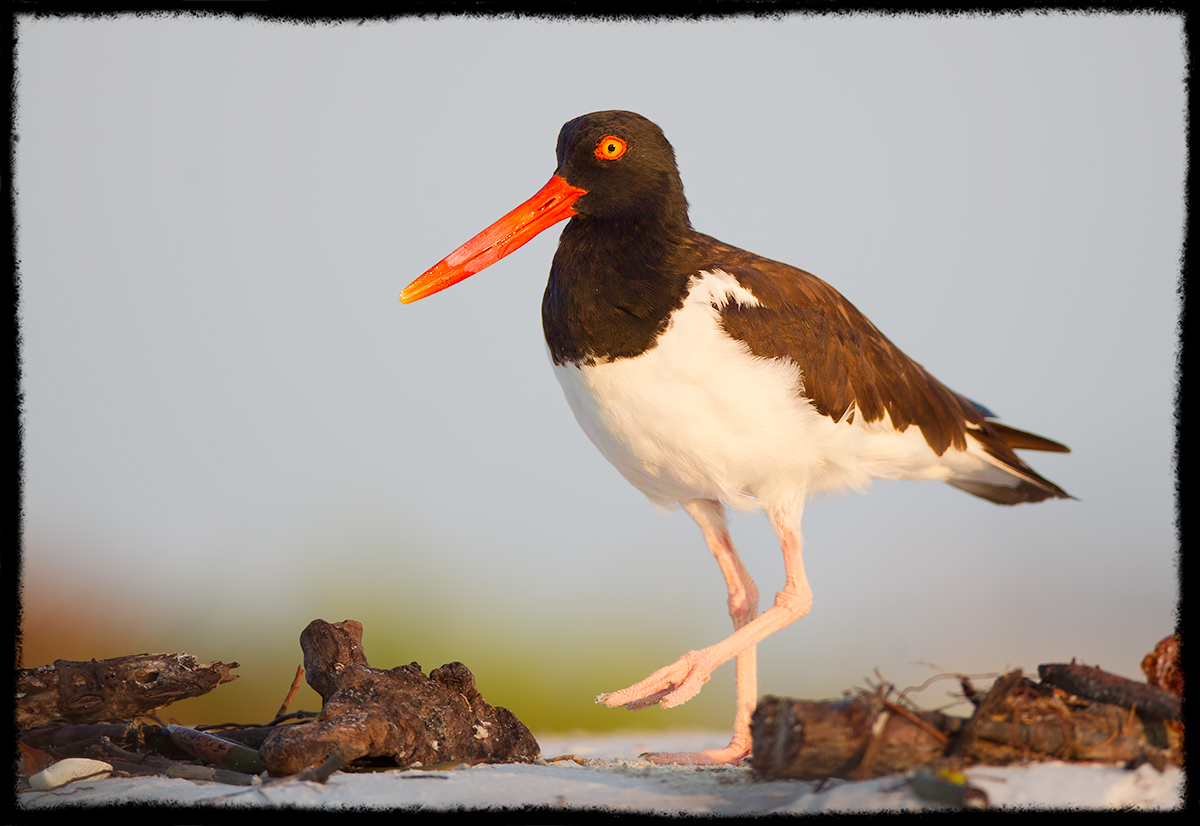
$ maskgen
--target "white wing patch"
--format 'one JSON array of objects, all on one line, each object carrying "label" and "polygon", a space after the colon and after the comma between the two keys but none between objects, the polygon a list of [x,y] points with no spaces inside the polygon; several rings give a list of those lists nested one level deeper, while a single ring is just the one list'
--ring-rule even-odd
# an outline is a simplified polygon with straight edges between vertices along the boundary
[{"label": "white wing patch", "polygon": [[[724,308],[730,300],[734,300],[740,306],[759,306],[760,302],[749,290],[744,287],[731,275],[720,269],[715,269],[710,272],[703,272],[692,278],[690,282],[693,292],[698,286],[703,290],[707,291],[712,304],[718,310]],[[688,299],[693,297],[690,291]]]}]

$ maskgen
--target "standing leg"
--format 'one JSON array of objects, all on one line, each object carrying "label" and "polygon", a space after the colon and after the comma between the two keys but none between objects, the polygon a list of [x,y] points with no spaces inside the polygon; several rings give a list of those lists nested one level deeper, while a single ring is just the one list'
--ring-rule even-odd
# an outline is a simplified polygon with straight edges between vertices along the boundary
[{"label": "standing leg", "polygon": [[681,704],[697,694],[715,668],[734,657],[738,657],[738,705],[733,742],[725,749],[694,753],[650,755],[655,762],[736,763],[748,754],[750,746],[749,723],[756,701],[755,647],[758,642],[806,614],[811,606],[812,596],[803,567],[801,539],[799,529],[801,505],[792,513],[768,512],[768,517],[780,541],[786,576],[784,589],[777,593],[773,607],[755,617],[750,597],[756,602],[756,591],[729,540],[720,504],[696,499],[684,506],[698,523],[725,576],[730,595],[730,611],[736,630],[730,637],[707,648],[689,652],[644,680],[624,690],[599,696],[596,700],[609,707],[624,706],[634,710],[657,704],[665,708]]},{"label": "standing leg", "polygon": [[[756,617],[758,612],[758,590],[732,544],[728,531],[723,504],[713,500],[693,500],[683,504],[683,508],[702,530],[707,546],[717,561],[727,586],[729,612],[735,631]],[[756,646],[751,645],[736,656],[736,712],[732,737],[728,747],[692,753],[660,753],[647,756],[652,762],[714,765],[739,762],[750,753],[751,742],[749,722],[757,701]]]},{"label": "standing leg", "polygon": [[736,631],[758,615],[758,590],[733,546],[728,533],[723,504],[713,500],[692,500],[683,504],[683,508],[701,528],[707,545],[717,562],[727,585],[728,595],[728,610]]}]

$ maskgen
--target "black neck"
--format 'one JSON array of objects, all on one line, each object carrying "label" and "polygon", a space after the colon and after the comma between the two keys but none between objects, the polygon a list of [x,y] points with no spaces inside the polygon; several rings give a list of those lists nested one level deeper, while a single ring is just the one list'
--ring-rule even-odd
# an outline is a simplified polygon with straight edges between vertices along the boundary
[{"label": "black neck", "polygon": [[681,306],[691,272],[677,266],[680,249],[690,231],[684,212],[682,221],[672,220],[615,221],[576,216],[564,227],[552,266],[542,305],[544,331],[554,364],[603,362],[634,357],[652,348],[665,328],[671,312]]}]

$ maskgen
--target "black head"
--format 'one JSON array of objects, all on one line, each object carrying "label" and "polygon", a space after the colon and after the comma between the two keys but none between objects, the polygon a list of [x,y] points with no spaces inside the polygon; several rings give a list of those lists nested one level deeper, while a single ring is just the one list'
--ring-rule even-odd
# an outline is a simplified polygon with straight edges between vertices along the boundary
[{"label": "black head", "polygon": [[562,127],[557,142],[557,174],[573,185],[588,191],[572,205],[580,217],[616,221],[640,221],[649,218],[665,219],[669,223],[688,226],[687,205],[673,150],[660,128],[645,117],[629,111],[611,110],[590,113],[571,120]]},{"label": "black head", "polygon": [[[640,260],[643,273],[667,258],[690,230],[683,190],[671,146],[657,126],[634,112],[607,111],[582,116],[564,124],[557,142],[558,170],[541,190],[431,268],[402,291],[401,300],[408,304],[453,285],[504,257],[553,224],[571,218],[560,239],[555,265],[566,247],[574,251],[565,257],[590,260],[592,266],[615,268],[619,259]],[[607,246],[608,263],[601,263],[596,251]]]}]

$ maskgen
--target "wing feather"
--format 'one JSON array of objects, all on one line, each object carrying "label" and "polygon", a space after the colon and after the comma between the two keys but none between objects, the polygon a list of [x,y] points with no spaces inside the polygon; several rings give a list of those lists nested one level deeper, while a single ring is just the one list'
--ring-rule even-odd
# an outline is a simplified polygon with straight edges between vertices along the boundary
[{"label": "wing feather", "polygon": [[886,416],[900,432],[916,425],[932,450],[941,457],[948,449],[967,450],[969,437],[979,442],[985,452],[1016,479],[1011,487],[965,479],[950,482],[962,490],[1005,505],[1054,497],[1070,498],[1066,492],[1038,474],[1016,455],[1013,448],[1068,452],[1063,444],[995,422],[992,412],[946,387],[899,349],[838,291],[811,273],[703,237],[705,254],[719,256],[720,263],[699,258],[688,263],[697,271],[723,269],[757,299],[757,304],[730,301],[719,310],[726,332],[745,343],[754,355],[766,358],[788,358],[800,367],[804,393],[819,413],[840,421],[846,414],[861,416],[865,423],[880,421]]}]

